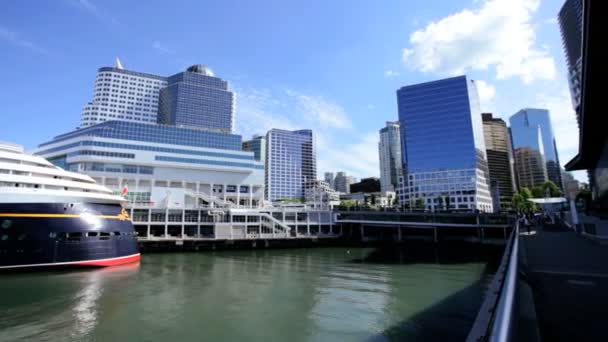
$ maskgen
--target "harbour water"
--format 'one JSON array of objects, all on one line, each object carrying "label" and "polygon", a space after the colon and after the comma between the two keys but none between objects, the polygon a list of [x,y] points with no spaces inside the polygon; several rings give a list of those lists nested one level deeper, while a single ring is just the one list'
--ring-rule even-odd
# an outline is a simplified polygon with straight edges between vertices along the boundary
[{"label": "harbour water", "polygon": [[106,269],[0,275],[0,341],[315,341],[463,340],[473,322],[500,255],[500,250],[483,250],[465,246],[458,249],[428,246],[412,248],[322,248],[271,250],[252,250],[144,255],[140,264]]}]

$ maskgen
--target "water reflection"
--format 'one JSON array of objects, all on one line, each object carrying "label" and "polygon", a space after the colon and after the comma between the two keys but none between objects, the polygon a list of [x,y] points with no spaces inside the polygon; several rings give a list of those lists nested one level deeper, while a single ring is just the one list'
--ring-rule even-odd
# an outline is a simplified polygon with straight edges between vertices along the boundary
[{"label": "water reflection", "polygon": [[78,340],[83,338],[91,333],[98,323],[99,311],[99,302],[104,292],[104,283],[108,281],[120,281],[121,278],[130,277],[139,271],[140,264],[138,262],[130,264],[100,269],[82,273],[82,288],[74,296],[72,301],[75,303],[72,309],[72,315],[74,319],[74,325],[70,332],[71,337]]},{"label": "water reflection", "polygon": [[484,255],[472,252],[470,256],[458,259],[446,258],[443,253],[355,248],[318,248],[314,249],[238,251],[182,254],[147,254],[139,264],[88,271],[0,276],[0,341],[188,341],[192,340],[265,341],[324,341],[407,340],[430,336],[429,331],[441,331],[441,337],[464,334],[472,322],[485,285],[477,280],[491,273]]}]

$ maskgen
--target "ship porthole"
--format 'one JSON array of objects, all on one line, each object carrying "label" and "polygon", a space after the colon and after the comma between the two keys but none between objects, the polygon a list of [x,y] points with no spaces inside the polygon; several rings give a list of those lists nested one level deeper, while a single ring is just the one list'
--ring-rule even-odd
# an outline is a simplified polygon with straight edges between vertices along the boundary
[{"label": "ship porthole", "polygon": [[11,227],[12,223],[12,221],[10,220],[4,220],[2,224],[2,228],[7,229]]}]

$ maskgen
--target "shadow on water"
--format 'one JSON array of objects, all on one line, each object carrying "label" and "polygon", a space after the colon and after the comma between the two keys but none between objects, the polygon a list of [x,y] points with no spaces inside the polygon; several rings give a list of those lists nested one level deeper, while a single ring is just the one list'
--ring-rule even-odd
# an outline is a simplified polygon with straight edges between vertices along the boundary
[{"label": "shadow on water", "polygon": [[400,246],[385,246],[377,248],[363,258],[350,260],[354,263],[381,264],[421,264],[452,265],[472,263],[484,263],[483,270],[479,279],[462,289],[435,303],[429,307],[389,327],[380,333],[371,337],[369,341],[464,341],[475,319],[493,275],[497,269],[504,250],[504,246],[484,246],[476,244],[419,244]]}]

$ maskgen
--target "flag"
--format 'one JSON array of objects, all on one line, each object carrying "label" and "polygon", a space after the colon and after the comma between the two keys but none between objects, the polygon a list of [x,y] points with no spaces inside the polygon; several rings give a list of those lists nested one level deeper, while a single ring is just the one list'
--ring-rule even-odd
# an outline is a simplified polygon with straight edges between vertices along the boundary
[{"label": "flag", "polygon": [[128,191],[128,186],[125,184],[122,189],[121,192],[121,196],[125,197],[127,195]]}]

